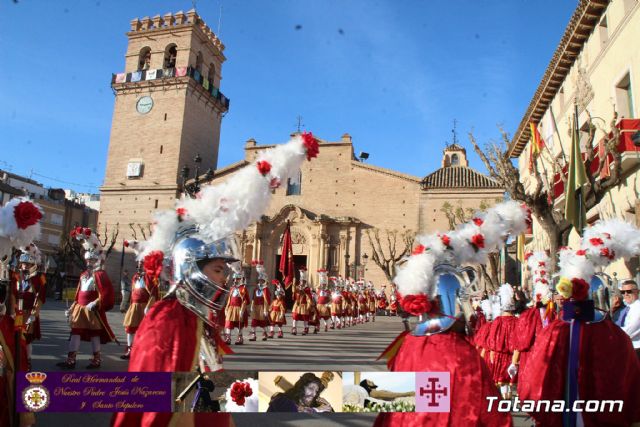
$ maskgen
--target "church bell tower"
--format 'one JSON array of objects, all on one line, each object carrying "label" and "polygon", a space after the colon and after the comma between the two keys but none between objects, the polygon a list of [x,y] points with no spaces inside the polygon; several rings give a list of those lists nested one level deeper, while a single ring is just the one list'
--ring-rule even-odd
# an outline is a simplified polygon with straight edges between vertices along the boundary
[{"label": "church bell tower", "polygon": [[[222,65],[225,60],[223,44],[193,9],[186,14],[182,12],[132,20],[130,30],[127,34],[128,44],[124,71],[112,75],[111,86],[115,95],[115,102],[105,175],[101,193],[99,232],[103,233],[106,227],[108,237],[117,229],[119,233],[114,252],[118,252],[124,239],[148,239],[153,213],[159,209],[171,209],[182,190],[184,166],[197,167],[201,173],[217,166],[221,121],[229,106],[229,100],[220,91]],[[114,253],[109,257],[107,269],[113,280],[116,280],[120,257]]]}]

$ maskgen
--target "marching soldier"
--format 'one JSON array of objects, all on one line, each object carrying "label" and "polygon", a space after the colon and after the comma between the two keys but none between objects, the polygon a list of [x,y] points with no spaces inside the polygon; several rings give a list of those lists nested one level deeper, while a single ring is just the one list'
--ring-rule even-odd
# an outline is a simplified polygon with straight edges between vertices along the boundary
[{"label": "marching soldier", "polygon": [[269,320],[269,315],[268,311],[271,303],[271,294],[267,284],[267,276],[264,269],[263,261],[254,261],[253,264],[257,270],[258,282],[255,289],[253,290],[250,309],[251,315],[251,329],[249,341],[256,341],[256,327],[260,327],[263,331],[262,340],[267,341],[267,334],[266,330]]},{"label": "marching soldier", "polygon": [[107,320],[106,313],[114,306],[114,293],[112,284],[107,274],[102,268],[104,257],[101,244],[91,229],[78,227],[72,231],[71,236],[81,242],[85,251],[84,258],[88,267],[80,276],[73,305],[65,313],[69,321],[71,332],[68,354],[66,360],[56,365],[64,369],[75,369],[76,359],[81,340],[91,342],[93,355],[87,369],[98,369],[101,365],[101,345],[116,340]]}]

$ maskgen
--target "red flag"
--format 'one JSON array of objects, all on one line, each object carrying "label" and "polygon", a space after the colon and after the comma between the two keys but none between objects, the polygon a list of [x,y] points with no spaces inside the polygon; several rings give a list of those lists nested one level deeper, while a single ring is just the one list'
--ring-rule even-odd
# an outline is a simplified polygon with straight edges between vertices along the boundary
[{"label": "red flag", "polygon": [[280,273],[283,275],[285,288],[289,288],[294,280],[294,262],[290,226],[288,222],[283,236],[282,243],[281,256],[279,268]]},{"label": "red flag", "polygon": [[540,134],[535,123],[530,122],[530,134],[531,132],[530,142],[529,170],[533,172],[534,164],[536,161],[538,156],[542,150],[545,146],[544,140],[542,139]]}]

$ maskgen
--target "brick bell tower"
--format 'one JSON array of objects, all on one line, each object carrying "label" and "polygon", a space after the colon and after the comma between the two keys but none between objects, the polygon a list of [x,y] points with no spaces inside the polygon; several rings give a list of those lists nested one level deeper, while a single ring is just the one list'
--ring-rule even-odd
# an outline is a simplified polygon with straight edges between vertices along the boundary
[{"label": "brick bell tower", "polygon": [[[200,155],[199,169],[201,173],[217,166],[221,121],[229,106],[229,100],[220,92],[221,70],[225,58],[223,44],[194,10],[132,20],[128,38],[125,71],[112,75],[111,85],[115,96],[115,102],[105,176],[101,192],[101,201],[98,231],[110,235],[117,228],[119,232],[116,243],[105,267],[115,284],[118,277],[123,239],[143,239],[141,228],[148,236],[154,210],[173,208],[175,199],[179,196],[183,182],[182,169],[186,164],[193,172],[195,155]],[[131,253],[127,256],[126,268],[133,266]]]}]

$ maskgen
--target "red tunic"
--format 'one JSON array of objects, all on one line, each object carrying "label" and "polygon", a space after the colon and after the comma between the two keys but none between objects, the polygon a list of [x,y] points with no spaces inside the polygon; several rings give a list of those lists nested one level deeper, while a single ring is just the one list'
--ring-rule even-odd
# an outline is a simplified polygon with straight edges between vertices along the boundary
[{"label": "red tunic", "polygon": [[292,319],[296,321],[308,321],[309,319],[310,305],[309,301],[311,297],[310,290],[309,288],[305,288],[304,291],[296,291],[295,296],[295,303],[292,312]]},{"label": "red tunic", "polygon": [[[183,307],[175,298],[158,302],[152,306],[140,325],[129,363],[129,372],[191,372],[198,362],[199,343],[203,328],[202,323],[195,314]],[[230,425],[230,413],[202,414],[156,413],[117,413],[112,417],[111,425],[117,427],[163,427],[171,425],[212,425],[225,427]],[[187,418],[195,416],[195,421]]]},{"label": "red tunic", "polygon": [[256,287],[253,292],[252,297],[252,304],[253,302],[252,312],[251,327],[266,327],[269,323],[268,316],[263,314],[265,309],[264,306],[269,307],[271,303],[271,297],[269,289],[266,287],[262,289],[262,294],[258,296],[258,288]]},{"label": "red tunic", "polygon": [[491,364],[491,369],[495,383],[510,383],[515,382],[515,378],[510,378],[507,372],[508,367],[512,363],[513,353],[516,344],[513,341],[514,335],[513,331],[517,326],[518,320],[515,316],[502,315],[495,319],[492,323],[486,339],[487,350],[493,352],[493,361]]},{"label": "red tunic", "polygon": [[[578,374],[578,395],[580,400],[620,400],[624,402],[622,412],[613,411],[582,413],[585,427],[614,426],[628,426],[635,422],[640,422],[640,393],[637,388],[640,383],[640,363],[634,351],[631,341],[623,330],[608,319],[600,322],[582,325]],[[522,373],[522,385],[518,389],[521,400],[528,399],[539,400],[543,399],[563,400],[568,360],[570,324],[561,320],[555,320],[540,332],[530,353],[528,362]],[[562,413],[532,413],[533,418],[542,426],[562,426]]]},{"label": "red tunic", "polygon": [[[112,284],[107,274],[104,270],[98,270],[93,273],[97,288],[97,291],[88,291],[98,293],[94,296],[90,296],[87,291],[80,291],[81,280],[79,280],[75,298],[75,302],[81,305],[85,306],[96,298],[99,293],[100,301],[99,308],[97,313],[101,320],[103,327],[100,332],[100,340],[102,344],[112,341],[114,336],[107,319],[106,312],[113,308],[115,301],[114,293]],[[80,335],[83,341],[90,341],[92,334],[89,330],[72,330],[72,334]],[[89,274],[87,271],[82,273],[81,278]]]},{"label": "red tunic", "polygon": [[477,308],[474,314],[470,317],[469,321],[469,325],[474,337],[478,332],[481,327],[487,322],[486,318],[484,314],[480,308]]},{"label": "red tunic", "polygon": [[391,365],[391,371],[424,372],[451,372],[450,413],[382,413],[376,418],[375,427],[387,427],[448,426],[452,427],[463,426],[476,426],[499,427],[512,425],[510,414],[497,412],[495,402],[492,412],[488,412],[488,396],[499,396],[490,372],[474,348],[463,335],[453,332],[447,332],[424,337],[407,335]]},{"label": "red tunic", "polygon": [[382,295],[378,297],[378,301],[377,305],[378,309],[383,310],[385,310],[387,307],[388,303],[386,297],[386,295],[382,294]]},{"label": "red tunic", "polygon": [[522,375],[528,361],[531,349],[535,342],[536,336],[542,331],[543,327],[539,309],[534,306],[524,311],[518,319],[517,326],[513,331],[512,341],[514,344],[514,349],[520,352],[518,382],[518,389],[521,389],[521,383],[526,380]]}]

